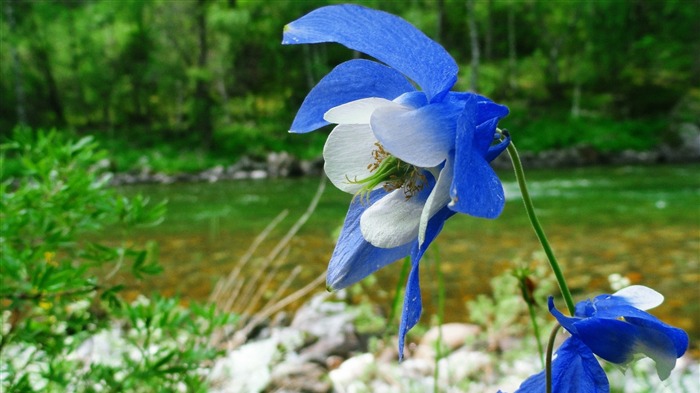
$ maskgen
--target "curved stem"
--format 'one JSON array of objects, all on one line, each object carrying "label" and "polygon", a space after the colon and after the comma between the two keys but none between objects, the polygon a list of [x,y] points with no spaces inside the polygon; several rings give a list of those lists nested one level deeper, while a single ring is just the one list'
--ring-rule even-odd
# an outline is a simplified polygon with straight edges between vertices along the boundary
[{"label": "curved stem", "polygon": [[547,256],[550,265],[553,271],[570,314],[574,316],[574,304],[572,296],[564,277],[561,269],[556,259],[542,227],[536,215],[533,203],[526,185],[525,176],[519,155],[512,141],[508,146],[507,149],[512,162],[515,174],[522,196],[526,211],[535,232]]},{"label": "curved stem", "polygon": [[555,339],[558,332],[562,325],[557,324],[551,333],[549,339],[547,348],[546,359],[545,373],[546,383],[546,393],[552,393],[553,388],[552,381],[552,366],[553,348]]}]

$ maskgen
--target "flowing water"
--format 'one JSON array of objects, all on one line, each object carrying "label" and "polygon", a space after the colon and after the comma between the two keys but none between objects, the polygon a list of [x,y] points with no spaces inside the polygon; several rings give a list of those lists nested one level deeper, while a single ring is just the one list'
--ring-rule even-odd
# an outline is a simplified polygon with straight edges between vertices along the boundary
[{"label": "flowing water", "polygon": [[[653,312],[668,322],[689,330],[693,339],[700,338],[700,214],[700,165],[593,168],[528,171],[528,180],[536,208],[577,301],[602,292],[611,292],[608,276],[614,273],[622,274],[634,284],[642,284],[654,288],[666,296],[666,302]],[[142,193],[155,200],[168,199],[168,213],[163,225],[131,232],[127,239],[140,242],[150,239],[157,242],[164,274],[131,288],[132,292],[156,290],[166,294],[180,294],[183,299],[207,300],[216,281],[230,272],[257,236],[279,212],[287,208],[289,215],[270,234],[241,275],[246,281],[259,273],[263,259],[307,207],[317,187],[318,179],[280,179],[273,180],[186,184],[130,186],[123,189],[126,194]],[[536,238],[528,223],[513,176],[507,170],[502,173],[508,201],[501,217],[494,221],[458,215],[451,219],[428,253],[421,275],[425,310],[422,321],[427,322],[437,306],[437,291],[434,261],[438,258],[446,280],[446,321],[465,321],[466,315],[465,302],[479,294],[490,293],[489,281],[493,276],[513,267],[544,263]],[[301,288],[324,272],[351,196],[338,191],[329,184],[313,215],[291,241],[279,274],[269,286],[268,294],[283,283],[297,265],[303,268],[292,282],[290,288]],[[385,311],[389,308],[403,265],[399,262],[380,270],[374,280],[364,280],[350,295],[356,298],[369,298]]]}]

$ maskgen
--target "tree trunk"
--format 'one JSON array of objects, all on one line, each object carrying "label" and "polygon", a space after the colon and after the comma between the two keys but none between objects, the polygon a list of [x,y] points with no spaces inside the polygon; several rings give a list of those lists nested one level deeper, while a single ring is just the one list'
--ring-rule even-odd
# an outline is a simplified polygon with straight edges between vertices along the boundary
[{"label": "tree trunk", "polygon": [[574,118],[578,118],[580,115],[581,110],[580,109],[581,86],[581,84],[577,82],[576,82],[574,86],[574,89],[572,94],[572,98],[571,117]]},{"label": "tree trunk", "polygon": [[487,0],[487,11],[485,31],[484,44],[484,59],[487,61],[493,59],[493,26],[492,22],[493,8],[493,0]]},{"label": "tree trunk", "polygon": [[[20,125],[27,125],[26,106],[26,97],[24,91],[24,79],[19,57],[15,45],[11,42],[9,46],[11,61],[12,59],[12,69],[14,80],[15,94],[16,98],[15,106],[17,118],[17,123]],[[10,35],[14,32],[16,28],[12,4],[12,1],[5,1],[5,10]]]},{"label": "tree trunk", "polygon": [[517,64],[516,41],[515,13],[512,3],[508,9],[507,19],[508,39],[508,85],[511,95],[513,94],[517,86]]},{"label": "tree trunk", "polygon": [[439,0],[436,2],[437,8],[437,15],[436,38],[436,42],[442,42],[445,22],[445,13],[444,0]]},{"label": "tree trunk", "polygon": [[[193,112],[193,124],[197,131],[201,136],[201,144],[204,149],[210,149],[213,141],[213,128],[211,118],[211,108],[212,100],[209,94],[207,82],[201,75],[197,75]],[[204,71],[207,67],[208,46],[207,41],[206,8],[205,0],[198,0],[196,12],[199,47],[199,54],[197,64],[200,71]]]},{"label": "tree trunk", "polygon": [[47,100],[49,107],[55,116],[55,122],[57,126],[62,126],[66,124],[65,115],[63,105],[59,95],[59,90],[53,72],[45,37],[40,26],[36,25],[35,28],[39,42],[32,45],[32,49],[37,61],[37,65],[44,77],[47,89]]},{"label": "tree trunk", "polygon": [[472,91],[478,91],[478,78],[480,58],[480,52],[478,42],[478,35],[474,10],[475,0],[467,0],[467,14],[470,37],[471,55],[471,70],[470,87]]}]

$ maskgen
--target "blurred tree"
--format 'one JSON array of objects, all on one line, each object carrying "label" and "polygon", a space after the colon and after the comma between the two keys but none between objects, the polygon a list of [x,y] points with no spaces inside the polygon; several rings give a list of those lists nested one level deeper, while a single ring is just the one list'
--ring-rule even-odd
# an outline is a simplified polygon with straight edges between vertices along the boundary
[{"label": "blurred tree", "polygon": [[[158,0],[21,2],[4,1],[0,31],[0,128],[8,129],[22,122],[38,127],[64,124],[69,128],[93,132],[106,130],[110,136],[143,146],[173,143],[182,147],[201,146],[238,154],[269,149],[306,149],[307,143],[284,133],[309,88],[338,63],[360,55],[333,43],[291,48],[279,45],[284,24],[330,1],[324,0],[184,0],[178,1]],[[512,116],[596,116],[614,119],[665,117],[694,84],[700,84],[700,9],[696,1],[649,2],[645,0],[581,2],[438,0],[414,0],[408,3],[383,0],[363,0],[358,3],[397,14],[441,42],[462,66],[457,89],[478,88],[479,92],[507,102],[516,109]]]}]

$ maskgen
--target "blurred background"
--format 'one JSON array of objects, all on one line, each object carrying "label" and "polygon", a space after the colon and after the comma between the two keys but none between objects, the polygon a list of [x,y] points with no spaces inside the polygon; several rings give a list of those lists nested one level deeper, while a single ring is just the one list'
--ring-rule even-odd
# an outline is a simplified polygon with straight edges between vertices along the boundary
[{"label": "blurred background", "polygon": [[[362,55],[335,44],[281,46],[283,25],[320,6],[336,3],[325,1],[253,1],[231,0],[126,1],[3,1],[1,31],[0,126],[7,141],[13,127],[23,125],[78,137],[90,134],[108,154],[98,164],[124,183],[166,183],[121,186],[119,190],[129,196],[144,195],[156,201],[168,200],[169,210],[162,225],[118,235],[111,230],[89,235],[106,242],[156,240],[165,277],[128,285],[133,297],[150,288],[195,299],[206,299],[217,280],[227,274],[268,224],[285,208],[291,213],[267,238],[271,248],[306,208],[316,189],[315,178],[281,179],[277,176],[319,172],[319,156],[329,128],[306,135],[288,134],[288,127],[308,91],[336,65]],[[609,274],[629,275],[632,283],[642,283],[663,291],[697,295],[700,211],[695,207],[700,200],[697,158],[700,129],[700,11],[697,1],[401,1],[357,2],[400,15],[446,47],[461,66],[456,91],[475,90],[509,106],[512,112],[500,125],[509,129],[528,166],[549,168],[529,172],[534,196],[559,252],[573,270],[572,285],[578,296],[609,289]],[[445,269],[453,273],[448,281],[448,319],[461,319],[465,301],[489,290],[488,279],[514,266],[541,263],[521,204],[510,202],[500,220],[487,221],[458,216],[447,224],[440,253]],[[295,266],[303,266],[290,288],[301,288],[324,272],[350,196],[328,187],[306,226],[293,236],[290,252],[271,288],[281,285]],[[665,309],[671,320],[696,333],[697,304],[678,299]],[[500,173],[511,201],[520,197],[504,156]],[[388,306],[393,291],[375,287],[371,301]],[[10,154],[4,163],[3,178],[12,176],[22,164]],[[396,282],[400,267],[390,267],[379,273],[381,278]],[[250,277],[260,266],[252,262],[243,277]],[[438,285],[428,269],[427,287]],[[224,178],[241,178],[235,182],[216,182]],[[673,166],[648,165],[676,162]]]},{"label": "blurred background", "polygon": [[[0,13],[0,187],[3,195],[0,219],[2,330],[0,356],[13,360],[0,368],[0,381],[16,391],[45,391],[44,381],[59,391],[82,377],[75,364],[91,364],[95,380],[118,391],[136,391],[143,384],[161,392],[165,383],[185,384],[191,392],[208,383],[199,368],[249,339],[264,339],[268,326],[285,325],[312,294],[325,292],[323,277],[352,196],[320,183],[323,145],[331,127],[300,136],[286,132],[308,91],[338,63],[364,55],[335,44],[281,46],[283,26],[318,7],[339,2],[314,0],[94,0],[3,1]],[[443,45],[460,65],[457,91],[476,91],[510,107],[511,113],[499,125],[509,130],[522,155],[536,208],[577,301],[635,283],[652,287],[666,296],[666,302],[653,312],[665,321],[690,332],[692,354],[697,358],[700,329],[700,79],[700,1],[370,0],[354,2],[400,15]],[[510,338],[529,335],[528,314],[512,272],[523,272],[542,306],[547,296],[557,292],[521,202],[507,155],[494,162],[506,192],[506,208],[497,221],[458,215],[451,219],[421,262],[424,316],[408,338],[412,343],[432,325],[454,322],[480,324],[496,365],[513,350]],[[355,342],[328,330],[341,347],[322,352],[325,373],[356,352],[378,350],[367,343],[381,336],[391,348],[405,276],[402,263],[394,263],[336,296],[358,320]],[[121,356],[126,365],[96,367],[92,360],[69,358],[96,339],[99,329],[114,333],[108,347],[137,349],[148,361]],[[50,365],[58,373],[33,380],[32,361]],[[38,348],[45,354],[24,362],[22,354]],[[126,370],[120,385],[110,379],[116,370]],[[163,351],[147,350],[156,336]],[[126,336],[131,346],[115,345]]]},{"label": "blurred background", "polygon": [[[305,159],[318,156],[326,135],[320,133],[300,137],[286,133],[297,108],[311,87],[335,65],[359,55],[339,45],[327,44],[285,47],[280,45],[283,26],[316,7],[339,2],[283,0],[266,1],[224,0],[130,1],[4,1],[0,29],[2,61],[0,65],[0,128],[4,132],[19,124],[93,134],[111,150],[114,169],[121,171],[133,169],[140,157],[162,157],[162,171],[193,170],[237,161],[242,155],[263,156],[271,151],[287,151]],[[444,45],[460,65],[460,78],[455,90],[473,90],[507,104],[513,112],[503,124],[512,130],[521,149],[532,151],[586,145],[598,151],[649,150],[663,143],[678,144],[680,123],[693,120],[697,123],[700,79],[700,7],[697,1],[559,1],[431,0],[389,1],[373,0],[355,2],[400,15]]]}]

